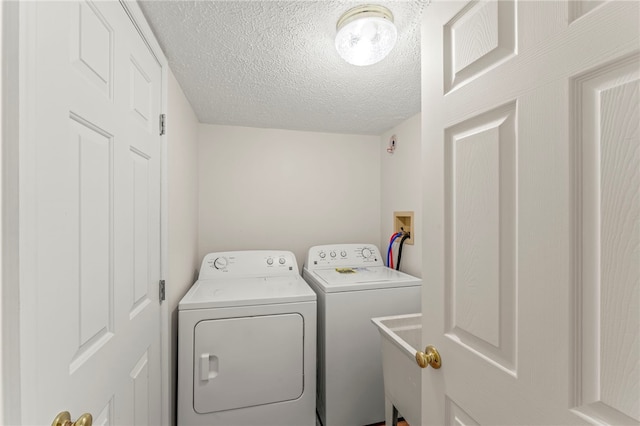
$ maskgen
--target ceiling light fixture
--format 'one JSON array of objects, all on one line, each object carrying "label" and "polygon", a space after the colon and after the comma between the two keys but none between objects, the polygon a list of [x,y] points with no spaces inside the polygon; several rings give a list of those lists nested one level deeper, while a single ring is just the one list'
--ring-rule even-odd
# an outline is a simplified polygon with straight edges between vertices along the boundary
[{"label": "ceiling light fixture", "polygon": [[362,5],[349,10],[342,15],[337,24],[337,32],[335,42],[336,49],[342,58],[349,63],[354,65],[363,66],[374,64],[385,58],[393,48],[397,39],[397,31],[393,21],[393,16],[390,10],[378,5]]}]

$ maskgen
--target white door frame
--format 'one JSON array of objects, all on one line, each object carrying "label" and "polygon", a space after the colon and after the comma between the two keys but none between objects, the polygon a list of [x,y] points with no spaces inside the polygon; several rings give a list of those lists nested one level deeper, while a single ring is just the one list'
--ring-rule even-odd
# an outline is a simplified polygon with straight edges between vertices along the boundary
[{"label": "white door frame", "polygon": [[[1,206],[0,212],[2,245],[0,249],[0,271],[1,275],[0,300],[0,334],[2,345],[0,356],[0,424],[21,424],[20,323],[20,281],[18,273],[19,259],[19,237],[18,233],[19,203],[18,160],[21,130],[30,124],[25,122],[24,114],[20,114],[20,95],[19,90],[20,72],[25,59],[20,44],[26,41],[23,8],[19,2],[0,2],[0,47],[2,70],[0,77],[0,109],[2,120],[0,127],[1,144],[0,161]],[[139,6],[135,1],[119,0],[161,67],[161,111],[167,111],[168,63]],[[169,350],[169,319],[167,303],[161,305],[161,339],[162,425],[168,425],[173,423],[169,416],[170,381]],[[168,238],[167,203],[167,134],[161,137],[161,185],[160,274],[162,278],[168,275],[166,258]]]}]

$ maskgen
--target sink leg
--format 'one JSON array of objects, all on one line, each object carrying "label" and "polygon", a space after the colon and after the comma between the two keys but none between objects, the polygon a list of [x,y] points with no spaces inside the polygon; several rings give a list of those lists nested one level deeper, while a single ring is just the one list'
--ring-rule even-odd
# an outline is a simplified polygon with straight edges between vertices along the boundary
[{"label": "sink leg", "polygon": [[391,400],[385,397],[385,424],[388,426],[397,426],[398,414],[398,410],[393,404]]}]

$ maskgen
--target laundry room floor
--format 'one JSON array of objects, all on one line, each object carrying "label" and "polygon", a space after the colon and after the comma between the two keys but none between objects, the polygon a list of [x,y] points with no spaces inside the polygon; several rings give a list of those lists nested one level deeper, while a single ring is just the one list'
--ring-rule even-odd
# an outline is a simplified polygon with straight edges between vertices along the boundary
[{"label": "laundry room floor", "polygon": [[[398,419],[397,426],[410,426],[406,421]],[[368,426],[386,426],[386,424],[385,422],[381,422],[381,423],[374,424]]]},{"label": "laundry room floor", "polygon": [[[410,426],[406,421],[402,420],[398,420],[397,425],[398,426]],[[380,423],[369,425],[367,426],[386,426],[386,422],[382,422]],[[316,417],[316,426],[322,426],[322,424],[319,419],[320,418]]]}]

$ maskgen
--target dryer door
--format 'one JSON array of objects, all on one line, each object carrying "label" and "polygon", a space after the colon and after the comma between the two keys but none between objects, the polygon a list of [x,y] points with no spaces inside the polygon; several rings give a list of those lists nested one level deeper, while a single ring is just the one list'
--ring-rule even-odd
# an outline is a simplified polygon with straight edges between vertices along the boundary
[{"label": "dryer door", "polygon": [[296,313],[286,314],[207,320],[197,323],[194,332],[194,410],[201,414],[273,403],[297,399],[302,395],[304,387],[303,364],[304,330],[303,317]]}]

